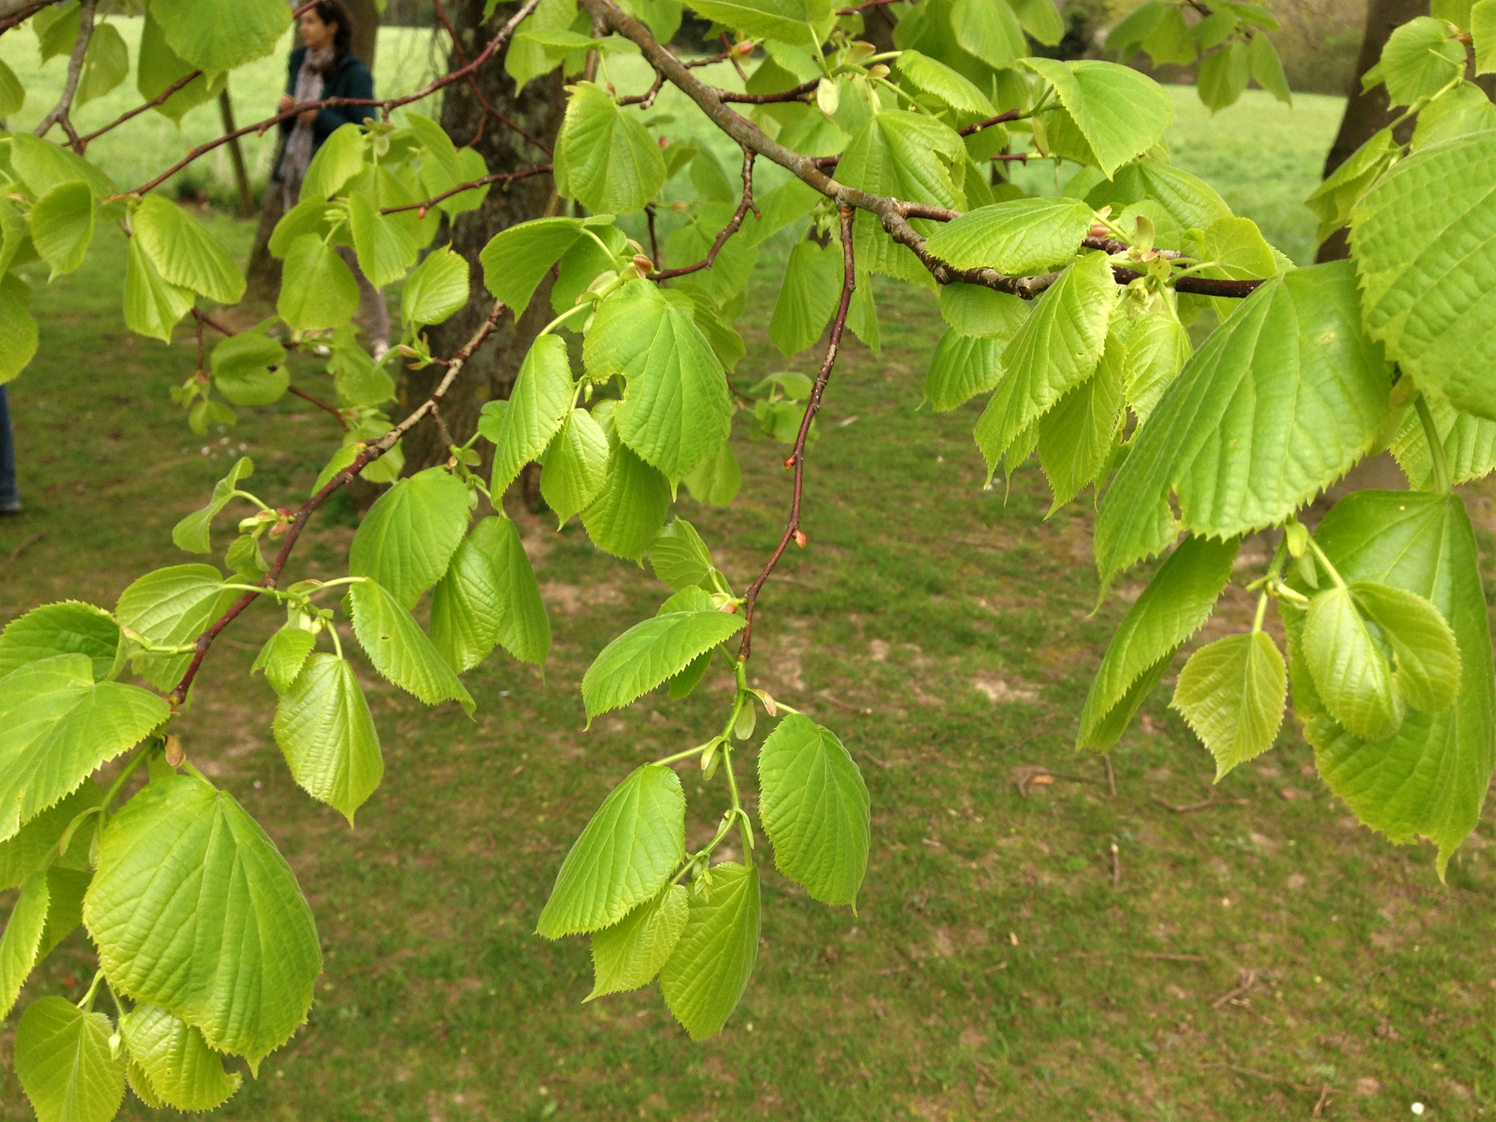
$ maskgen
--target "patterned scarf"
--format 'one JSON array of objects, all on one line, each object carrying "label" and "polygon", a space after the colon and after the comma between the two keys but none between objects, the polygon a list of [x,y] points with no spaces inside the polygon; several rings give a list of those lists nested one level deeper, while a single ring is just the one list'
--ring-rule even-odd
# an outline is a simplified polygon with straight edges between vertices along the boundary
[{"label": "patterned scarf", "polygon": [[[312,122],[297,119],[285,146],[282,162],[283,205],[286,210],[293,208],[299,200],[302,184],[313,154],[314,135]],[[330,48],[320,51],[307,50],[297,76],[294,93],[297,104],[318,100],[323,96],[324,74],[330,71],[335,57],[334,50]]]}]

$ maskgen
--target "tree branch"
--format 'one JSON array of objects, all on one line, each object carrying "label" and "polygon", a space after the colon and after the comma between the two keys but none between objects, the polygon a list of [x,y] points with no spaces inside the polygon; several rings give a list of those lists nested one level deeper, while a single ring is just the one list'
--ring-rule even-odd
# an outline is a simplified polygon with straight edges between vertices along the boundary
[{"label": "tree branch", "polygon": [[79,143],[85,146],[94,139],[116,128],[137,116],[163,103],[176,93],[203,75],[203,71],[198,70],[184,76],[154,98],[126,112],[107,124],[91,133],[79,138]]},{"label": "tree branch", "polygon": [[293,385],[287,385],[288,392],[297,396],[332,415],[344,432],[348,432],[348,425],[340,410],[328,403]]},{"label": "tree branch", "polygon": [[808,540],[800,528],[803,487],[805,447],[812,423],[821,405],[823,394],[838,353],[856,283],[852,208],[843,205],[839,208],[844,264],[844,273],[841,294],[824,360],[813,386],[791,454],[785,461],[785,466],[794,470],[793,494],[790,517],[777,547],[745,595],[745,625],[738,655],[739,662],[750,658],[753,625],[757,600],[763,586],[773,572],[791,541],[803,548]]},{"label": "tree branch", "polygon": [[[430,397],[387,433],[366,445],[350,464],[331,479],[297,510],[286,532],[284,541],[269,569],[258,583],[265,590],[274,587],[310,517],[332,494],[355,478],[367,465],[387,453],[407,432],[438,407],[467,362],[495,329],[506,307],[502,302],[497,302],[480,328],[449,362],[445,375]],[[182,679],[167,697],[174,710],[184,701],[208,651],[219,634],[259,597],[259,592],[246,592],[196,639],[194,655]]]},{"label": "tree branch", "polygon": [[389,214],[418,209],[422,218],[429,208],[455,195],[496,182],[509,182],[553,171],[552,164],[541,164],[530,168],[514,172],[492,173],[458,185],[436,196],[418,203],[381,208],[380,214]]},{"label": "tree branch", "polygon": [[63,0],[0,0],[0,35],[20,24],[39,11]]},{"label": "tree branch", "polygon": [[[82,0],[80,8],[80,27],[69,62],[64,88],[57,104],[42,120],[32,134],[39,138],[44,137],[54,124],[62,122],[66,125],[81,76],[88,47],[93,33],[97,0]],[[69,130],[74,147],[81,149],[82,142]]]},{"label": "tree branch", "polygon": [[[745,147],[742,171],[743,187],[742,199],[731,220],[717,236],[704,259],[691,265],[675,269],[660,270],[646,275],[646,279],[660,281],[709,269],[713,266],[718,255],[725,244],[739,229],[749,210],[759,213],[754,202],[752,172],[756,154]],[[654,244],[652,219],[651,221],[652,244]]]}]

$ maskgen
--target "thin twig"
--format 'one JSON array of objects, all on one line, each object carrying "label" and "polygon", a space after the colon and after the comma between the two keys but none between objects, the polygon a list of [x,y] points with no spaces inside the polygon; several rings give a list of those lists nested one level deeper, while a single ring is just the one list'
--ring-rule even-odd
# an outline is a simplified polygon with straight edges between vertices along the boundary
[{"label": "thin twig", "polygon": [[21,541],[7,556],[7,564],[11,564],[18,560],[25,550],[45,537],[45,532],[38,531]]},{"label": "thin twig", "polygon": [[177,80],[155,97],[130,110],[93,132],[79,138],[79,142],[85,146],[90,142],[139,115],[159,105],[203,75],[202,70],[192,72]]},{"label": "thin twig", "polygon": [[1218,799],[1211,797],[1196,803],[1184,805],[1175,805],[1168,802],[1156,794],[1151,794],[1152,800],[1177,814],[1184,814],[1205,809],[1237,805],[1248,805],[1248,799]]},{"label": "thin twig", "polygon": [[348,426],[341,410],[293,385],[287,387],[289,392],[331,414],[338,423],[344,432],[348,432]]},{"label": "thin twig", "polygon": [[381,208],[380,213],[386,215],[405,211],[418,210],[421,218],[433,206],[455,195],[497,182],[509,182],[551,172],[553,166],[547,163],[513,172],[490,173],[474,180],[462,183],[440,194],[421,202],[397,206]]},{"label": "thin twig", "polygon": [[39,11],[56,3],[62,2],[62,0],[39,0],[39,2],[23,5],[0,20],[0,34],[1,34],[22,23]]},{"label": "thin twig", "polygon": [[838,353],[856,283],[853,237],[853,209],[843,205],[839,210],[844,263],[844,274],[840,299],[823,363],[815,381],[803,415],[792,453],[784,463],[794,471],[793,494],[790,516],[779,544],[745,595],[745,626],[737,658],[743,662],[750,657],[756,603],[761,590],[792,540],[803,549],[807,540],[800,528],[804,473],[804,453],[812,423],[821,405],[822,398]]},{"label": "thin twig", "polygon": [[739,229],[749,209],[759,216],[753,193],[753,166],[756,154],[750,149],[745,149],[742,171],[743,191],[741,201],[732,218],[715,239],[705,258],[691,265],[675,269],[659,270],[646,275],[646,279],[660,281],[711,269],[724,245]]},{"label": "thin twig", "polygon": [[[42,138],[57,123],[67,121],[80,80],[88,47],[93,34],[97,0],[82,0],[80,8],[80,26],[68,67],[64,88],[57,104],[42,120],[33,132],[34,137]],[[81,139],[74,136],[74,148],[81,146]]]},{"label": "thin twig", "polygon": [[[378,439],[365,445],[350,464],[331,479],[297,510],[287,530],[281,547],[259,585],[263,590],[274,587],[297,541],[313,514],[332,494],[355,478],[367,465],[384,455],[412,428],[438,407],[469,359],[495,329],[506,307],[503,302],[497,302],[482,325],[450,361],[445,374],[433,393],[407,417]],[[185,699],[208,651],[218,635],[258,598],[259,592],[250,591],[237,600],[196,639],[194,655],[182,679],[167,697],[173,708],[180,706]]]},{"label": "thin twig", "polygon": [[636,105],[645,110],[652,107],[664,84],[664,75],[657,72],[655,80],[647,92],[642,95],[635,95],[618,98],[619,106]]},{"label": "thin twig", "polygon": [[770,104],[809,100],[818,87],[820,79],[816,79],[801,84],[789,90],[776,93],[758,94],[743,93],[722,89],[717,91],[720,101],[727,102],[753,104]]},{"label": "thin twig", "polygon": [[1119,849],[1118,845],[1114,841],[1110,847],[1111,860],[1112,866],[1112,882],[1114,887],[1120,887],[1122,874]]},{"label": "thin twig", "polygon": [[205,325],[212,328],[224,336],[231,336],[238,334],[194,305],[189,309],[200,325]]},{"label": "thin twig", "polygon": [[1245,969],[1240,973],[1241,981],[1236,987],[1220,996],[1211,1003],[1212,1007],[1218,1009],[1228,1002],[1251,990],[1259,979],[1258,971],[1251,969]]}]

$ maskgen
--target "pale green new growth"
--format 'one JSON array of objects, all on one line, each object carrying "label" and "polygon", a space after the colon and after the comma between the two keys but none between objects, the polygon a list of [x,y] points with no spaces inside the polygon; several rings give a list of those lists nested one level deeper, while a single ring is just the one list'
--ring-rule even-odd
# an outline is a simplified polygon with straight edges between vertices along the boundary
[{"label": "pale green new growth", "polygon": [[673,952],[685,927],[688,913],[688,890],[684,885],[672,884],[660,895],[635,909],[616,925],[596,932],[591,939],[595,978],[594,988],[585,1000],[589,1001],[607,994],[640,988],[652,981]]},{"label": "pale green new growth", "polygon": [[273,724],[275,738],[297,783],[315,798],[341,811],[352,826],[355,812],[379,785],[384,771],[377,730],[352,666],[345,660],[326,653],[313,655],[279,700]]},{"label": "pale green new growth", "polygon": [[728,862],[711,867],[709,888],[698,881],[691,896],[686,926],[671,956],[661,971],[661,990],[670,1009],[694,1040],[704,1040],[720,1031],[736,1006],[753,971],[758,953],[761,903],[758,867]]},{"label": "pale green new growth", "polygon": [[120,1019],[120,1029],[131,1061],[146,1078],[150,1090],[163,1104],[185,1111],[208,1111],[220,1106],[236,1092],[242,1081],[241,1074],[225,1072],[220,1057],[208,1047],[200,1031],[157,1006],[143,1003]]},{"label": "pale green new growth", "polygon": [[602,713],[627,705],[681,671],[695,659],[738,632],[744,625],[743,616],[716,611],[673,611],[636,624],[613,641],[598,655],[583,677],[582,692],[589,721]]},{"label": "pale green new growth", "polygon": [[45,996],[30,1004],[15,1031],[15,1071],[40,1122],[110,1122],[122,1103],[125,1084],[125,1060],[109,1045],[114,1027],[102,1013],[85,1012],[59,996]]},{"label": "pale green new growth", "polygon": [[1283,656],[1266,632],[1257,631],[1225,637],[1196,651],[1182,669],[1172,703],[1216,758],[1218,781],[1240,763],[1250,760],[1271,748],[1282,721],[1287,691],[1287,674]]}]

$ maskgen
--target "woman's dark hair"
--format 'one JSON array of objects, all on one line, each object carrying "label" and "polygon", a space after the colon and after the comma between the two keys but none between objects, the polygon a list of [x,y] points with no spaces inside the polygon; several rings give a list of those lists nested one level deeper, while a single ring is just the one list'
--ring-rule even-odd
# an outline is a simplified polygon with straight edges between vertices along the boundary
[{"label": "woman's dark hair", "polygon": [[324,24],[337,24],[338,29],[334,36],[334,58],[340,60],[350,52],[354,31],[354,20],[343,0],[318,0],[312,9]]}]

